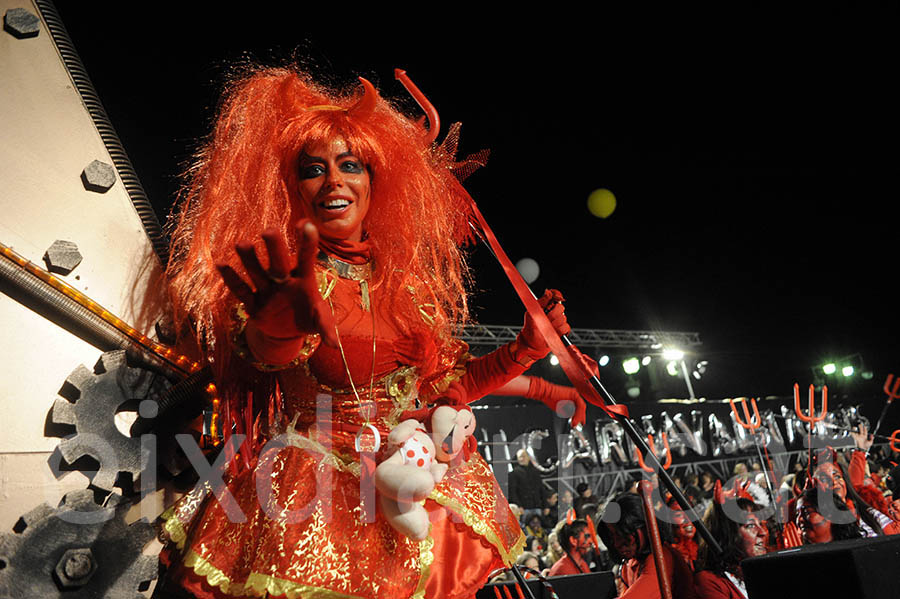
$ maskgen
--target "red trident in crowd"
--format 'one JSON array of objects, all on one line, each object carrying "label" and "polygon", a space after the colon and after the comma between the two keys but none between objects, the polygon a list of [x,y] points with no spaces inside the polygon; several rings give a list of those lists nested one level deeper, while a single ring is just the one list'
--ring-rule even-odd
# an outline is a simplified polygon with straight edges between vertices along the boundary
[{"label": "red trident in crowd", "polygon": [[896,453],[900,453],[900,429],[896,429],[892,434],[890,438],[890,447],[892,451]]},{"label": "red trident in crowd", "polygon": [[744,415],[746,419],[742,420],[741,416],[735,405],[735,400],[731,399],[728,400],[735,417],[736,422],[741,426],[746,429],[753,435],[761,425],[761,420],[756,400],[755,398],[750,400],[753,412],[753,416],[751,419],[750,410],[748,409],[746,397],[737,401],[742,405]]},{"label": "red trident in crowd", "polygon": [[815,389],[813,384],[809,385],[809,393],[808,414],[804,414],[800,406],[799,385],[795,383],[794,388],[795,412],[800,420],[807,423],[809,427],[808,440],[808,464],[807,466],[808,474],[811,478],[812,431],[816,423],[824,420],[827,414],[827,386],[823,386],[822,393],[822,412],[818,416],[815,411]]},{"label": "red trident in crowd", "polygon": [[[665,463],[661,464],[664,470],[668,470],[672,463],[672,454],[667,437],[666,432],[661,432],[661,436],[666,452],[666,456]],[[635,451],[638,462],[641,468],[648,473],[654,473],[653,469],[645,464],[643,457],[639,449],[635,445]],[[648,444],[650,449],[657,458],[659,462],[658,456],[655,451],[654,439],[652,435],[648,434]]]},{"label": "red trident in crowd", "polygon": [[888,374],[888,375],[883,388],[884,392],[888,395],[887,403],[891,403],[895,399],[900,398],[900,377],[897,377],[891,390],[890,386],[891,382],[894,378],[894,374]]},{"label": "red trident in crowd", "polygon": [[[886,379],[885,383],[883,387],[884,392],[887,396],[886,402],[879,417],[874,430],[872,432],[873,437],[877,434],[879,430],[888,409],[894,399],[900,398],[900,377],[895,378],[893,374],[889,374]],[[891,386],[892,379],[894,383],[892,388]]]},{"label": "red trident in crowd", "polygon": [[762,423],[757,404],[757,400],[753,398],[749,400],[752,407],[753,415],[751,418],[750,410],[747,405],[747,398],[742,398],[737,401],[741,404],[744,416],[743,419],[735,404],[735,400],[729,398],[729,401],[735,420],[740,426],[749,431],[753,438],[761,464],[765,463],[767,465],[766,482],[770,492],[774,498],[773,483],[769,480],[769,471],[774,471],[768,455],[767,449],[763,446],[766,452],[766,457],[764,461],[756,433]]}]

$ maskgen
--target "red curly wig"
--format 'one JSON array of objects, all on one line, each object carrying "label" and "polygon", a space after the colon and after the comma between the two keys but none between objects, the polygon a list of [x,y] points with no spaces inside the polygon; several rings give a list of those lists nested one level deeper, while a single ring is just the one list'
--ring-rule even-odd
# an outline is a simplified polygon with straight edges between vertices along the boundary
[{"label": "red curly wig", "polygon": [[362,227],[370,242],[375,269],[373,289],[381,288],[381,301],[389,301],[400,330],[409,330],[413,323],[422,323],[407,287],[411,284],[431,296],[426,301],[434,304],[438,331],[445,336],[468,319],[466,292],[469,271],[459,245],[467,235],[466,202],[453,183],[449,158],[430,149],[422,128],[379,96],[373,112],[359,117],[346,110],[322,110],[321,106],[351,107],[355,101],[354,95],[320,88],[307,74],[288,68],[259,68],[235,78],[227,87],[212,134],[189,169],[178,212],[174,214],[167,289],[182,342],[192,337],[219,379],[227,379],[232,352],[227,342],[231,307],[238,301],[229,293],[214,264],[228,263],[241,273],[234,247],[238,242],[253,242],[262,257],[266,254],[259,235],[268,228],[280,229],[290,248],[295,246],[293,223],[304,216],[299,199],[298,168],[300,154],[311,145],[341,136],[371,174],[372,203]]}]

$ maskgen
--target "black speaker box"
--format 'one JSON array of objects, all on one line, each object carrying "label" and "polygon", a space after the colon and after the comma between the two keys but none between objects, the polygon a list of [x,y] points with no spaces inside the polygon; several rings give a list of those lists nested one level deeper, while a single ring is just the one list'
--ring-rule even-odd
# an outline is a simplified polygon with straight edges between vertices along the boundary
[{"label": "black speaker box", "polygon": [[[560,599],[611,599],[616,597],[614,574],[610,571],[592,573],[553,577],[548,580]],[[507,596],[502,587],[509,587],[510,595],[514,599],[518,599],[519,596],[515,590],[515,583],[490,583],[476,593],[476,599],[496,599],[495,587],[499,587],[500,597],[505,599]],[[527,583],[535,599],[552,599],[551,594],[540,581],[530,580]],[[526,599],[529,595],[525,594]]]},{"label": "black speaker box", "polygon": [[742,561],[744,577],[750,599],[767,599],[784,597],[791,599],[900,599],[900,535],[832,542],[779,551]]}]

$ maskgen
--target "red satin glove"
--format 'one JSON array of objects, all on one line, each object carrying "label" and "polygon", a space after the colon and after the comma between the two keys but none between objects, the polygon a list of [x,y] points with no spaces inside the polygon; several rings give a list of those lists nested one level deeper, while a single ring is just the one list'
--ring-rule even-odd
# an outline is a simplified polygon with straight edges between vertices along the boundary
[{"label": "red satin glove", "polygon": [[[526,313],[523,327],[517,338],[516,360],[522,357],[532,360],[537,360],[546,356],[550,349],[530,315]],[[566,318],[563,304],[564,300],[561,291],[548,289],[537,301],[544,311],[558,335],[567,335],[571,330]]]},{"label": "red satin glove", "polygon": [[298,248],[296,260],[292,259],[281,234],[274,230],[268,230],[262,234],[269,258],[269,269],[263,267],[252,244],[240,243],[234,248],[250,281],[250,285],[227,264],[216,265],[227,287],[244,305],[250,317],[246,332],[248,344],[256,357],[266,362],[274,364],[287,363],[297,356],[307,334],[319,333],[324,342],[333,346],[337,345],[333,314],[319,292],[315,272],[315,265],[319,236],[316,227],[308,220],[297,222]]},{"label": "red satin glove", "polygon": [[[539,401],[561,416],[565,417],[572,413],[570,420],[571,426],[584,425],[586,418],[586,404],[575,388],[558,385],[535,376],[527,376],[530,385],[524,397]],[[568,408],[564,402],[571,402],[574,406],[574,413]]]}]

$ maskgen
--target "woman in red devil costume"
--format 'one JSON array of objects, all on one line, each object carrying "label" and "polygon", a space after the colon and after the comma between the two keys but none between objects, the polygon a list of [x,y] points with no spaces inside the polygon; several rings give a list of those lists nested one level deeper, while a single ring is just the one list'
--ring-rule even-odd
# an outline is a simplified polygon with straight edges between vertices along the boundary
[{"label": "woman in red devil costume", "polygon": [[[399,533],[374,506],[371,468],[386,457],[387,443],[377,444],[412,410],[442,401],[459,404],[477,399],[511,381],[549,350],[529,318],[515,341],[483,357],[473,358],[452,332],[467,320],[465,259],[459,248],[468,236],[466,204],[452,177],[453,156],[443,148],[435,149],[425,128],[400,114],[363,79],[363,94],[340,95],[321,88],[303,74],[287,69],[263,69],[239,78],[230,86],[211,137],[192,168],[174,233],[167,286],[183,346],[191,343],[212,367],[222,400],[226,431],[248,435],[224,474],[224,488],[196,489],[167,511],[165,528],[171,540],[162,557],[169,564],[168,585],[183,587],[198,597],[275,597],[456,598],[473,596],[493,568],[514,563],[525,539],[488,466],[477,452],[460,454],[429,492],[410,490],[412,501],[422,502],[431,521],[421,541]],[[547,293],[541,302],[560,334],[569,331],[558,293]]]},{"label": "woman in red devil costume", "polygon": [[744,559],[765,554],[768,533],[765,521],[760,519],[755,512],[760,508],[754,502],[752,496],[740,482],[735,480],[733,488],[724,492],[719,481],[715,483],[713,502],[707,510],[704,521],[713,536],[723,549],[721,554],[714,551],[701,539],[699,546],[699,571],[695,574],[696,594],[701,599],[748,599],[741,564]]}]

